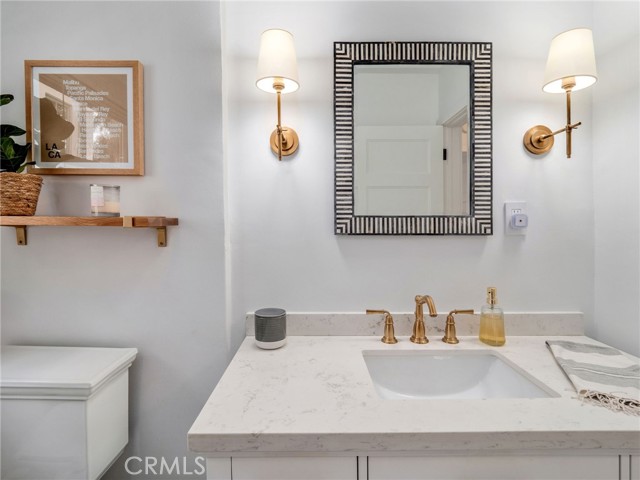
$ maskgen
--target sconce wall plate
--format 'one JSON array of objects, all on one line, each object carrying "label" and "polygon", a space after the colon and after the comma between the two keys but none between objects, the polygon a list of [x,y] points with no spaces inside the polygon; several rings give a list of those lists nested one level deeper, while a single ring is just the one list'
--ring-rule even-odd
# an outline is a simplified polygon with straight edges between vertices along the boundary
[{"label": "sconce wall plate", "polygon": [[271,150],[277,155],[281,151],[281,156],[287,156],[291,155],[297,151],[299,144],[299,139],[297,133],[292,129],[286,126],[282,126],[281,136],[282,140],[281,146],[278,145],[278,132],[277,128],[271,133],[270,140]]},{"label": "sconce wall plate", "polygon": [[551,135],[552,131],[547,127],[543,125],[537,125],[526,131],[523,140],[523,144],[528,151],[533,154],[544,154],[552,149],[554,142],[554,137]]}]

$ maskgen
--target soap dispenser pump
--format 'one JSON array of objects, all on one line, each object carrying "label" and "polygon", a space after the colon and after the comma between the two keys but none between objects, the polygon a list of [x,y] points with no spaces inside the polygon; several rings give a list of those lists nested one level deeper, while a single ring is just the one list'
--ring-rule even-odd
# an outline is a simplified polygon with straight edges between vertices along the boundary
[{"label": "soap dispenser pump", "polygon": [[504,315],[503,310],[497,304],[496,287],[489,287],[487,290],[487,305],[484,305],[481,310],[479,338],[483,343],[493,346],[501,346],[505,344]]}]

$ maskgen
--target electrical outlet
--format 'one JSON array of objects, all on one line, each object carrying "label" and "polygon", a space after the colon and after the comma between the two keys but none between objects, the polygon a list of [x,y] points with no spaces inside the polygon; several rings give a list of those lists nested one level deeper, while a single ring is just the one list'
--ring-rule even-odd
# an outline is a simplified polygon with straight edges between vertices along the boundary
[{"label": "electrical outlet", "polygon": [[526,202],[519,201],[515,202],[505,202],[505,235],[518,235],[523,236],[527,234],[528,220]]}]

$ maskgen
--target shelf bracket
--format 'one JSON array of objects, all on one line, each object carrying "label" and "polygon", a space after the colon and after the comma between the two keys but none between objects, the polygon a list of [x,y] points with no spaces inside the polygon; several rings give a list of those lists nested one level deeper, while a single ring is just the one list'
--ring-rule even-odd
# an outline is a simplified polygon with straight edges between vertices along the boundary
[{"label": "shelf bracket", "polygon": [[[158,247],[167,247],[167,230],[165,225],[160,227],[156,227],[157,233],[157,243]],[[135,228],[134,217],[129,216],[125,216],[123,219],[123,228]]]},{"label": "shelf bracket", "polygon": [[28,245],[27,244],[27,231],[26,226],[17,226],[15,227],[16,231],[16,237],[17,245],[24,246]]},{"label": "shelf bracket", "polygon": [[157,239],[158,247],[166,247],[167,245],[167,232],[166,227],[158,227],[157,230]]}]

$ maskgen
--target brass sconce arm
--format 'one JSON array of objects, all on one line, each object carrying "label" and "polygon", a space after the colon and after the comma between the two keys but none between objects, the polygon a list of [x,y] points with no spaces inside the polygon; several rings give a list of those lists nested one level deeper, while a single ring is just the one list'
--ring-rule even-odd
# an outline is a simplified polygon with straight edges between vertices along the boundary
[{"label": "brass sconce arm", "polygon": [[277,124],[276,129],[271,133],[270,142],[272,151],[278,155],[278,160],[281,161],[283,155],[287,156],[293,154],[298,148],[299,142],[297,134],[293,129],[282,126],[281,117],[281,93],[284,88],[284,84],[275,80],[272,88],[276,91],[277,99]]},{"label": "brass sconce arm", "polygon": [[529,129],[525,134],[523,139],[523,143],[526,149],[531,153],[538,155],[548,152],[552,147],[554,143],[554,136],[562,132],[566,132],[566,152],[567,158],[571,158],[572,148],[572,130],[578,128],[583,122],[571,123],[571,91],[572,85],[569,83],[562,87],[566,90],[567,123],[564,127],[553,132],[547,127],[543,125],[537,125]]},{"label": "brass sconce arm", "polygon": [[582,124],[582,122],[578,122],[572,125],[567,125],[564,127],[548,134],[541,135],[535,139],[542,141],[552,136],[554,136],[562,132],[567,132],[569,135],[571,129],[575,129]]},{"label": "brass sconce arm", "polygon": [[274,82],[274,89],[276,90],[277,98],[277,124],[276,128],[278,161],[282,161],[282,149],[284,143],[286,146],[286,139],[283,140],[281,121],[281,92],[285,85],[281,84],[277,85]]}]

